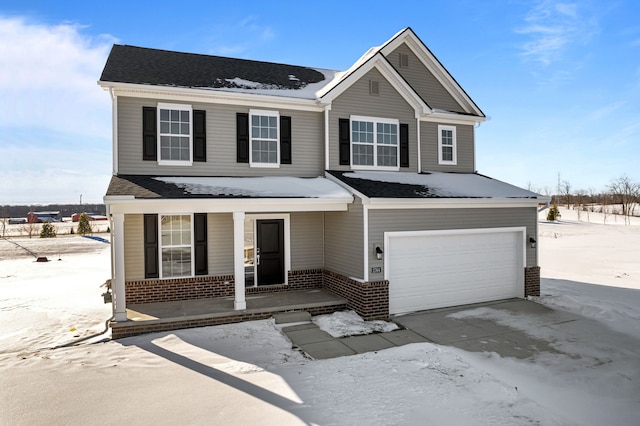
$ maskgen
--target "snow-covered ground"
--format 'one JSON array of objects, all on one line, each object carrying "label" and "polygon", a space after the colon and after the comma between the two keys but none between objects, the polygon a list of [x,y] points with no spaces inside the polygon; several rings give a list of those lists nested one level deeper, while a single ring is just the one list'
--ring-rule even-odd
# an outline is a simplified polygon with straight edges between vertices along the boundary
[{"label": "snow-covered ground", "polygon": [[[539,328],[537,338],[549,340],[551,346],[563,349],[561,354],[550,353],[534,359],[520,360],[425,343],[413,344],[371,353],[326,360],[311,360],[296,352],[271,320],[153,334],[114,341],[100,341],[101,336],[71,347],[48,349],[100,331],[111,310],[102,303],[100,286],[109,275],[109,247],[96,241],[76,253],[64,253],[47,263],[35,263],[33,257],[9,258],[2,256],[0,262],[0,424],[175,424],[358,424],[514,425],[521,424],[566,425],[637,424],[640,417],[640,239],[640,226],[605,225],[572,221],[572,212],[563,209],[561,223],[540,223],[538,244],[543,277],[541,297],[537,301],[555,309],[565,309],[588,318],[559,340],[557,330]],[[364,326],[348,316],[321,319],[322,326],[341,334],[360,331]],[[520,319],[485,308],[465,310],[465,315],[491,319],[518,329]],[[55,244],[77,243],[76,236],[56,240]]]}]

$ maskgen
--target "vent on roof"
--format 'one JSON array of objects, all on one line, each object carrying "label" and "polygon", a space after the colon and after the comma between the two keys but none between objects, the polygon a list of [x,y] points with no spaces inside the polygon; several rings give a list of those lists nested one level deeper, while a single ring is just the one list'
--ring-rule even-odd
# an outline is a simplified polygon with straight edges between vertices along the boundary
[{"label": "vent on roof", "polygon": [[400,53],[399,56],[399,64],[401,68],[408,68],[409,66],[409,58],[408,54],[404,54]]},{"label": "vent on roof", "polygon": [[375,80],[369,80],[369,86],[370,94],[373,95],[379,95],[379,81]]}]

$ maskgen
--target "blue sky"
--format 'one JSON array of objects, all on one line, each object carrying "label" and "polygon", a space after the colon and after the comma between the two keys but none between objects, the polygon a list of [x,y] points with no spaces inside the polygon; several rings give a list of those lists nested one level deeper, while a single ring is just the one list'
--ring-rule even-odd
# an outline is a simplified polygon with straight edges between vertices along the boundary
[{"label": "blue sky", "polygon": [[613,179],[625,174],[638,183],[640,177],[640,3],[634,0],[588,1],[489,0],[411,1],[332,1],[312,2],[266,1],[223,2],[207,1],[106,2],[4,0],[0,8],[0,205],[63,203],[101,203],[111,174],[111,120],[109,95],[96,85],[112,43],[218,55],[345,70],[370,47],[384,42],[402,28],[410,26],[489,117],[476,131],[477,169],[480,173],[544,193],[555,193],[558,177],[569,182],[574,190],[601,191]]}]

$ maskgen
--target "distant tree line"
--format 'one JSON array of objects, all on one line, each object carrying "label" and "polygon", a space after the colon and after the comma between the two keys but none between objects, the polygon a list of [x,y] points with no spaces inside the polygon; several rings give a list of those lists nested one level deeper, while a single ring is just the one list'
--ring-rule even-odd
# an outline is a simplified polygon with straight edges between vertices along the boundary
[{"label": "distant tree line", "polygon": [[596,212],[603,213],[606,219],[606,214],[620,214],[625,217],[626,224],[631,216],[640,216],[640,183],[632,181],[628,176],[624,175],[620,177],[612,180],[602,192],[597,192],[592,189],[587,190],[579,189],[573,189],[571,183],[567,180],[559,181],[558,186],[557,194],[551,196],[551,204],[564,205],[568,208],[574,207],[578,214],[578,218],[580,219],[581,212]]},{"label": "distant tree line", "polygon": [[85,212],[106,215],[106,208],[104,204],[51,204],[49,205],[33,205],[29,206],[25,205],[6,205],[0,206],[0,218],[21,218],[26,217],[29,212],[36,211],[60,211],[60,217],[69,217],[76,213],[80,213]]}]

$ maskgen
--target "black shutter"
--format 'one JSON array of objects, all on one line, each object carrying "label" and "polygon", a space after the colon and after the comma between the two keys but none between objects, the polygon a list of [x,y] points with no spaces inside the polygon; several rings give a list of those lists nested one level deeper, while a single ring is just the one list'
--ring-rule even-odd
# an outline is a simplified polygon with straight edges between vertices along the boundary
[{"label": "black shutter", "polygon": [[196,213],[194,216],[194,241],[195,245],[194,249],[195,265],[195,275],[207,275],[208,273],[207,232],[207,213]]},{"label": "black shutter", "polygon": [[145,274],[145,278],[159,278],[158,239],[158,215],[154,214],[144,214],[144,254]]},{"label": "black shutter", "polygon": [[285,116],[280,116],[280,164],[292,164],[292,160],[291,145],[292,141],[291,132],[291,117]]},{"label": "black shutter", "polygon": [[237,163],[249,163],[249,115],[246,113],[237,113]]},{"label": "black shutter", "polygon": [[408,124],[400,124],[399,159],[400,167],[409,167],[409,138],[408,136],[409,132],[409,128]]},{"label": "black shutter", "polygon": [[143,107],[143,160],[157,161],[157,122],[156,124],[157,110],[155,107]]},{"label": "black shutter", "polygon": [[350,165],[350,119],[339,119],[339,165]]},{"label": "black shutter", "polygon": [[206,111],[202,110],[193,110],[193,162],[206,162]]}]

